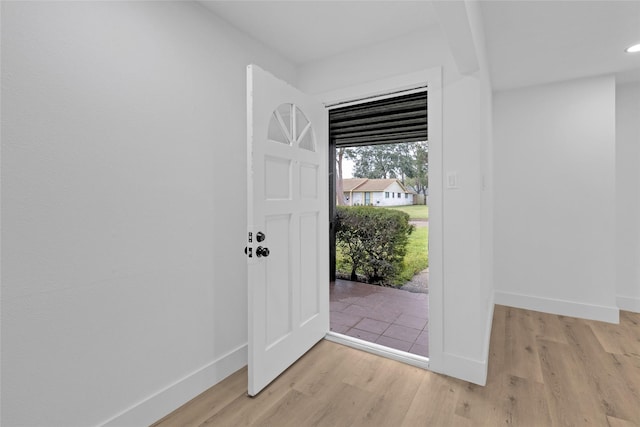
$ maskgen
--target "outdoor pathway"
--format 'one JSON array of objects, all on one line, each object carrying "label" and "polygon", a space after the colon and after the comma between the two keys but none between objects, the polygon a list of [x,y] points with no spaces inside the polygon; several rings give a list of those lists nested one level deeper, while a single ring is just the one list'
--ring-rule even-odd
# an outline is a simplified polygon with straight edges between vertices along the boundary
[{"label": "outdoor pathway", "polygon": [[330,321],[330,327],[332,331],[422,356],[428,356],[428,295],[424,293],[414,293],[396,289],[338,279],[330,284],[330,302],[331,306]]}]

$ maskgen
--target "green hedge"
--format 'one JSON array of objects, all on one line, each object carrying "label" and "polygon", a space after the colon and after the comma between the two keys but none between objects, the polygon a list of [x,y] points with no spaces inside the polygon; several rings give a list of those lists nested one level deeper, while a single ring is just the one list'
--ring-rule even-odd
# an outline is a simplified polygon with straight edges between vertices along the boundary
[{"label": "green hedge", "polygon": [[342,253],[350,263],[351,275],[351,280],[357,280],[357,272],[361,272],[366,276],[367,282],[384,285],[390,284],[392,278],[400,271],[407,246],[408,238],[414,227],[409,224],[409,215],[403,212],[366,206],[349,207],[345,206],[337,206],[336,243]]}]

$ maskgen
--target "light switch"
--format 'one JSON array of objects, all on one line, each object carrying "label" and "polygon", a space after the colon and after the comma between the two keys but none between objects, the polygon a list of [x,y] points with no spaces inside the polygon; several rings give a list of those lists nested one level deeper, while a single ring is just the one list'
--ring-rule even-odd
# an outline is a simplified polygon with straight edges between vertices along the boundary
[{"label": "light switch", "polygon": [[457,172],[448,172],[447,175],[447,188],[450,189],[457,189],[458,187],[458,177]]}]

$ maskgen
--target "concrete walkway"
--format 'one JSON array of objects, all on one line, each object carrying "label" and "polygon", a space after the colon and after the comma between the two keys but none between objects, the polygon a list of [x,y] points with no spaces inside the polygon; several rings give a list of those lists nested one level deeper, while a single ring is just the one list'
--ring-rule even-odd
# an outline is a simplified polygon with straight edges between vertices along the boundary
[{"label": "concrete walkway", "polygon": [[429,269],[427,268],[417,274],[408,282],[399,288],[402,290],[415,293],[423,293],[428,294],[428,287]]},{"label": "concrete walkway", "polygon": [[338,279],[330,284],[330,327],[332,331],[422,356],[428,356],[428,296],[424,293],[411,293],[396,289]]},{"label": "concrete walkway", "polygon": [[417,228],[427,227],[429,223],[428,220],[410,220],[409,223],[413,225]]}]

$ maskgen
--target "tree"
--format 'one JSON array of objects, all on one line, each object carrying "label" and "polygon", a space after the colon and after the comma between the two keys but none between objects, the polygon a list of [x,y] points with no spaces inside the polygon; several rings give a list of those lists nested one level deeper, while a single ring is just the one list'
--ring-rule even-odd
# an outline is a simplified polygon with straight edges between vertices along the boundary
[{"label": "tree", "polygon": [[354,160],[354,176],[360,178],[380,179],[397,178],[404,184],[410,179],[412,179],[419,175],[426,175],[425,153],[427,152],[427,142],[412,142],[410,143],[404,143],[376,145],[348,148],[344,154],[346,158]]},{"label": "tree", "polygon": [[414,177],[416,173],[416,165],[415,161],[416,153],[416,143],[403,143],[399,144],[395,144],[395,152],[394,161],[397,174],[403,185],[407,182],[405,181]]},{"label": "tree", "polygon": [[354,161],[354,168],[353,173],[354,177],[376,179],[396,178],[392,160],[395,156],[394,150],[392,145],[376,145],[374,146],[366,146],[349,148],[346,152],[346,157]]},{"label": "tree", "polygon": [[343,185],[343,161],[345,153],[345,148],[341,147],[336,149],[336,187],[337,205],[340,206],[346,205],[344,194]]},{"label": "tree", "polygon": [[414,144],[414,176],[407,181],[407,184],[413,188],[418,193],[422,193],[426,198],[428,187],[428,142],[419,142]]}]

